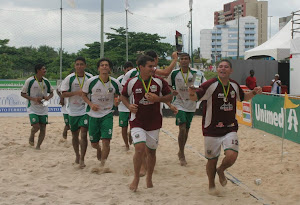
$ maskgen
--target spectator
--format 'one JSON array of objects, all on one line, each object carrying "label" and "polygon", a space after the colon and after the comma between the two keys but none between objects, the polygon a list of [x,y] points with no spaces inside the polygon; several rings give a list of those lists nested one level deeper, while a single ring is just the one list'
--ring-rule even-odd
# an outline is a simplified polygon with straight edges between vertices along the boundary
[{"label": "spectator", "polygon": [[246,86],[251,90],[253,90],[256,86],[257,88],[256,77],[254,77],[254,70],[250,70],[250,76],[247,77],[246,82]]},{"label": "spectator", "polygon": [[272,88],[271,93],[276,94],[280,94],[281,92],[281,85],[282,85],[280,80],[279,79],[279,74],[275,74],[275,79],[272,80],[271,83]]}]

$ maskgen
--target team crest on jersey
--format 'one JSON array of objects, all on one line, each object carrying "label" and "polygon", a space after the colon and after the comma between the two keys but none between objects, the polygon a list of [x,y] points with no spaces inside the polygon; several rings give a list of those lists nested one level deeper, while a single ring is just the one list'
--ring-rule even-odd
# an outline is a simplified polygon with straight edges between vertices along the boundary
[{"label": "team crest on jersey", "polygon": [[135,91],[135,93],[142,93],[142,88],[137,88]]},{"label": "team crest on jersey", "polygon": [[192,82],[193,80],[193,78],[188,78],[188,82]]},{"label": "team crest on jersey", "polygon": [[157,92],[157,85],[154,85],[150,86],[151,93],[152,92]]},{"label": "team crest on jersey", "polygon": [[213,152],[211,150],[207,150],[207,154],[209,155]]},{"label": "team crest on jersey", "polygon": [[136,133],[135,138],[139,138],[139,134],[137,134]]},{"label": "team crest on jersey", "polygon": [[95,90],[97,91],[95,92],[101,92],[101,89],[99,88]]},{"label": "team crest on jersey", "polygon": [[235,98],[235,91],[232,91],[230,92],[231,98]]}]

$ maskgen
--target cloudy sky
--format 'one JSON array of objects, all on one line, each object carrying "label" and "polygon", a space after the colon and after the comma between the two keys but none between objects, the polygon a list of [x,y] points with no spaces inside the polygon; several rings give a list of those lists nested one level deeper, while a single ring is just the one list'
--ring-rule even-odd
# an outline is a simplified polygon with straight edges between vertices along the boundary
[{"label": "cloudy sky", "polygon": [[[18,47],[23,46],[32,46],[37,47],[41,45],[48,45],[58,50],[60,46],[60,0],[0,0],[0,39],[10,39],[10,45]],[[183,35],[186,48],[189,34],[187,26],[190,19],[189,8],[189,0],[128,0],[130,13],[128,18],[129,30],[135,32],[157,33],[161,36],[166,37],[165,42],[175,44],[174,34],[176,30],[180,31]],[[63,47],[66,52],[76,52],[80,49],[85,47],[85,44],[100,40],[100,10],[101,0],[74,0],[77,7],[73,8],[67,3],[67,0],[63,0]],[[214,11],[222,10],[224,3],[231,2],[227,0],[194,0],[193,7],[193,49],[200,47],[200,29],[211,29],[213,26],[213,15]],[[125,27],[125,0],[104,0],[105,19],[104,28],[104,32],[112,32],[111,27],[116,28]],[[274,35],[278,30],[278,18],[289,15],[294,11],[300,10],[300,0],[268,0],[268,15],[273,16],[271,19],[271,34]]]}]

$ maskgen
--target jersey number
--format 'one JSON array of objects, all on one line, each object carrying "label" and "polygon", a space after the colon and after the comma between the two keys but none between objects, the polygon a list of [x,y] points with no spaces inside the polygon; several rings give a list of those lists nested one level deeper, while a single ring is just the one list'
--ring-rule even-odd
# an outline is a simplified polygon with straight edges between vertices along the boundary
[{"label": "jersey number", "polygon": [[232,144],[234,145],[238,145],[238,140],[232,140]]}]

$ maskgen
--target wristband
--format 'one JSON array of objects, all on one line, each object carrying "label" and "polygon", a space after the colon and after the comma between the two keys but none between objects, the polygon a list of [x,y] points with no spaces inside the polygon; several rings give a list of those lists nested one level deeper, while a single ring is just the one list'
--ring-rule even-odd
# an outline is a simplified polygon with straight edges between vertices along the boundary
[{"label": "wristband", "polygon": [[252,93],[255,97],[256,93],[257,95],[256,91],[253,90]]}]

